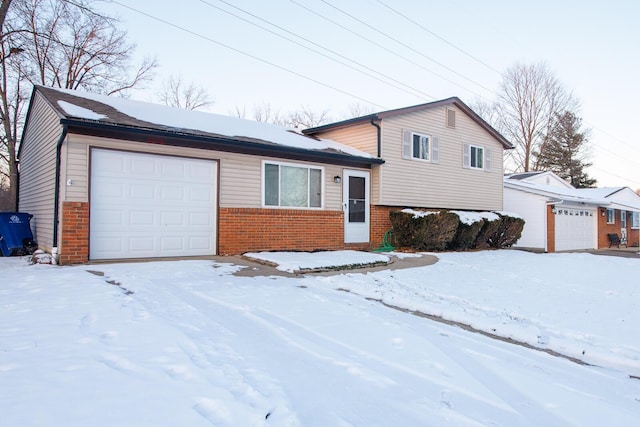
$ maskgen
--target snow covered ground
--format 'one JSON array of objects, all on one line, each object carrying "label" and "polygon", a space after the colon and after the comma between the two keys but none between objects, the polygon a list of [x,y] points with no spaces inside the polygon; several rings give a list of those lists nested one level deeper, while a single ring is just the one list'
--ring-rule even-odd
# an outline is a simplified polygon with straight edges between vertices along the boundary
[{"label": "snow covered ground", "polygon": [[[231,274],[241,267],[208,261],[184,261],[66,267],[28,266],[22,258],[0,258],[0,426],[207,426],[370,426],[409,425],[432,426],[631,426],[640,420],[640,381],[629,377],[640,375],[640,293],[637,285],[640,274],[640,260],[579,254],[535,254],[513,251],[438,254],[439,262],[427,267],[369,273],[297,277],[236,277]],[[429,313],[580,358],[598,366],[583,366],[545,353],[510,344],[389,308],[371,298],[402,308]],[[306,266],[288,256],[287,268]],[[336,254],[344,264],[346,255]]]}]

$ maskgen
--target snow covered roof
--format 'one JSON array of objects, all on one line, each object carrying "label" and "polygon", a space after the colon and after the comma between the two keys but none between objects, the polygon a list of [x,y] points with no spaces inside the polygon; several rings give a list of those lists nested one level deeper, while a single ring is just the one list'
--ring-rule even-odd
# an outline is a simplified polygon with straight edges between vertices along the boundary
[{"label": "snow covered roof", "polygon": [[[577,189],[569,184],[565,185],[557,185],[560,178],[552,172],[532,172],[534,173],[505,175],[504,180],[504,187],[508,188],[548,197],[558,203],[565,202],[601,206],[624,210],[640,211],[640,196],[638,196],[631,190],[626,187],[617,187],[585,188]],[[546,183],[540,183],[536,178],[542,174],[547,174],[554,178]]]},{"label": "snow covered roof", "polygon": [[285,152],[303,154],[314,153],[315,157],[372,164],[379,164],[384,162],[370,154],[332,140],[315,138],[298,133],[294,129],[272,124],[202,112],[182,109],[127,99],[79,91],[37,86],[33,90],[42,94],[59,115],[63,123],[77,127],[117,131],[151,132],[177,139],[197,138],[200,143],[199,148],[208,148],[206,142],[216,142],[215,148],[224,150],[226,142],[227,151],[236,151],[239,147],[247,149],[261,147],[263,151]]}]

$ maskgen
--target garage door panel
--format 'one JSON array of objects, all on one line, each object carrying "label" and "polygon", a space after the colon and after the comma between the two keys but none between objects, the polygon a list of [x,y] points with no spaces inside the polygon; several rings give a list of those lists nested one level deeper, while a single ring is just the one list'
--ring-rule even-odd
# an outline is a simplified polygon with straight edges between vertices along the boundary
[{"label": "garage door panel", "polygon": [[99,259],[209,255],[215,254],[215,230],[217,162],[207,160],[165,157],[165,156],[94,149],[92,155],[90,226],[90,259]]},{"label": "garage door panel", "polygon": [[555,223],[555,248],[557,251],[570,250],[593,249],[596,245],[596,213],[594,209],[576,208],[566,208],[556,208]]}]

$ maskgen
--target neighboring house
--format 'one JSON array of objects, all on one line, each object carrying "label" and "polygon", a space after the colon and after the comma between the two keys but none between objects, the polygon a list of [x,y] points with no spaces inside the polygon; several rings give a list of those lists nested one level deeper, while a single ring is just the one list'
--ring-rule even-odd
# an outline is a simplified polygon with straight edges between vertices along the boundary
[{"label": "neighboring house", "polygon": [[[371,247],[368,224],[368,180],[371,172],[385,162],[376,156],[333,141],[306,136],[279,126],[82,92],[36,86],[33,91],[19,151],[20,169],[19,210],[34,214],[32,225],[41,248],[56,253],[60,264],[81,263],[93,260],[233,254],[258,250],[303,250]],[[350,203],[343,208],[343,199]]]},{"label": "neighboring house", "polygon": [[[378,113],[304,130],[304,134],[335,140],[384,159],[385,163],[371,170],[371,176],[361,175],[366,180],[371,180],[370,194],[364,194],[365,202],[370,198],[371,241],[381,241],[385,232],[390,228],[389,211],[400,208],[449,209],[490,211],[503,209],[503,151],[514,147],[508,141],[459,99],[454,98]],[[353,203],[350,196],[345,198],[345,202]]]},{"label": "neighboring house", "polygon": [[638,244],[638,217],[640,210],[640,198],[627,187],[585,189],[577,189],[553,173],[541,171],[507,175],[504,179],[504,209],[518,214],[526,220],[522,235],[515,247],[529,248],[548,252],[604,248],[610,246],[607,234],[614,233],[627,238],[629,245]]}]

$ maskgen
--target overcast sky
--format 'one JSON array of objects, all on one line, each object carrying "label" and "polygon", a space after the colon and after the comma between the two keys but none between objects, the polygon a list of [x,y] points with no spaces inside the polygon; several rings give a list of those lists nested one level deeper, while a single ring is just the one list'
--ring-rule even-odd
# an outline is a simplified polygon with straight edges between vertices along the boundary
[{"label": "overcast sky", "polygon": [[[613,0],[608,2],[541,0],[535,2],[451,0],[443,1],[402,0],[185,0],[174,2],[116,0],[100,6],[107,13],[119,15],[131,41],[137,43],[136,57],[156,56],[160,63],[155,82],[133,97],[157,103],[163,82],[172,74],[206,88],[214,103],[207,110],[228,115],[237,107],[251,111],[254,105],[268,104],[283,113],[306,107],[316,111],[328,110],[335,119],[345,118],[350,104],[370,105],[375,112],[456,96],[471,105],[479,98],[491,101],[501,79],[501,72],[518,62],[530,64],[545,61],[559,79],[581,101],[580,115],[590,132],[592,168],[588,172],[598,180],[598,186],[626,186],[640,190],[640,146],[635,125],[638,120],[640,89],[637,79],[640,68],[638,17],[640,13],[640,2]],[[268,29],[258,28],[233,14]]]}]

